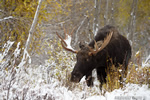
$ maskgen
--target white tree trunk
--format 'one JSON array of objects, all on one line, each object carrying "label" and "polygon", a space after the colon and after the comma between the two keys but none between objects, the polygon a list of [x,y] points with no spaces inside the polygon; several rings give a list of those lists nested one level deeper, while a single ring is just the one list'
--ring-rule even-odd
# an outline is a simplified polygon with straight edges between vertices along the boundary
[{"label": "white tree trunk", "polygon": [[[100,1],[99,0],[95,0],[95,5],[94,5],[94,8],[95,8],[94,22],[93,22],[93,33],[94,33],[94,37],[96,34],[98,30],[99,23],[98,22],[99,22],[99,14],[100,14],[100,4],[99,3],[101,3],[101,0]],[[98,1],[99,1],[99,2]]]},{"label": "white tree trunk", "polygon": [[34,31],[35,27],[36,26],[39,13],[40,8],[42,3],[42,0],[39,0],[39,3],[37,7],[36,12],[34,16],[34,19],[32,23],[31,28],[30,27],[29,33],[25,46],[22,60],[20,64],[19,65],[19,66],[23,66],[24,65],[26,61],[25,61],[28,57],[29,59],[29,63],[31,63],[31,59],[28,53],[29,47],[31,41],[32,35]]},{"label": "white tree trunk", "polygon": [[104,25],[107,25],[109,23],[108,16],[108,12],[109,4],[109,0],[106,0],[106,5],[104,17]]}]

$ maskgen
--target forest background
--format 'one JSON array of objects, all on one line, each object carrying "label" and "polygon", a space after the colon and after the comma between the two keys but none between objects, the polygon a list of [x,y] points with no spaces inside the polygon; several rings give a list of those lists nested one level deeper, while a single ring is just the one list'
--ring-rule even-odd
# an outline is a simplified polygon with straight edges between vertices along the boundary
[{"label": "forest background", "polygon": [[[141,60],[144,60],[150,53],[150,6],[150,0],[43,0],[38,19],[38,23],[32,37],[29,50],[31,57],[34,57],[33,64],[35,60],[36,64],[42,64],[45,60],[51,56],[51,52],[56,50],[51,50],[50,45],[57,45],[56,39],[57,40],[56,32],[62,35],[64,34],[64,28],[71,31],[75,26],[75,30],[73,34],[73,41],[72,43],[73,47],[78,48],[78,43],[81,41],[87,42],[87,43],[91,41],[96,34],[97,30],[101,28],[105,25],[114,25],[119,31],[123,35],[128,38],[132,47],[133,57],[137,51],[140,51]],[[0,49],[2,52],[2,47],[8,40],[16,42],[12,45],[11,53],[17,47],[17,43],[20,42],[20,48],[24,47],[28,36],[29,32],[31,26],[38,2],[37,0],[1,0],[0,5],[0,19],[1,17],[0,24]],[[52,43],[49,41],[53,41]],[[133,58],[135,61],[134,57]]]}]

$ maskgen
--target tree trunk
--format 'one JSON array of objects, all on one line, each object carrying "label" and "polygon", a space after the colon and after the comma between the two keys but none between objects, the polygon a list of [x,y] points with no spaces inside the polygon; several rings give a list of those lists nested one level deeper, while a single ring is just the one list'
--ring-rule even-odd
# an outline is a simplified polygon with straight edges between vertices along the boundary
[{"label": "tree trunk", "polygon": [[134,41],[134,35],[136,24],[136,18],[137,4],[138,0],[133,0],[133,2],[131,6],[131,10],[130,19],[128,27],[128,33],[130,33],[129,38],[133,43]]},{"label": "tree trunk", "polygon": [[109,0],[106,0],[106,5],[104,17],[104,25],[107,25],[109,23],[108,20],[108,10],[109,4]]},{"label": "tree trunk", "polygon": [[[94,14],[93,33],[95,37],[95,36],[98,30],[98,26],[99,26],[100,22],[99,22],[99,14],[100,14],[100,3],[101,3],[101,0],[100,1],[99,0],[95,0],[95,5],[94,8],[95,8],[95,14]],[[99,1],[99,2],[98,1]]]},{"label": "tree trunk", "polygon": [[[30,58],[28,52],[31,40],[33,32],[34,32],[35,26],[37,24],[37,20],[38,18],[39,12],[42,2],[42,0],[39,0],[39,4],[38,4],[34,18],[33,22],[32,23],[31,28],[30,28],[28,37],[26,42],[24,51],[22,60],[20,64],[19,63],[19,67],[21,63],[23,64],[27,61],[23,61],[25,60],[29,57]],[[30,60],[31,60],[32,59],[30,59]],[[30,61],[30,63],[31,63],[31,62]]]},{"label": "tree trunk", "polygon": [[[129,25],[128,26],[129,40],[133,41],[131,42],[132,48],[132,56],[136,55],[135,54],[135,50],[136,48],[134,44],[135,43],[134,40],[135,33],[136,23],[136,16],[137,6],[138,0],[133,0],[131,7],[131,11]],[[132,61],[135,62],[135,57],[132,57]],[[134,50],[134,51],[133,52],[133,50]]]},{"label": "tree trunk", "polygon": [[113,0],[112,0],[111,7],[112,5],[111,10],[111,18],[110,22],[113,26],[115,24],[114,21],[114,5],[115,1]]}]

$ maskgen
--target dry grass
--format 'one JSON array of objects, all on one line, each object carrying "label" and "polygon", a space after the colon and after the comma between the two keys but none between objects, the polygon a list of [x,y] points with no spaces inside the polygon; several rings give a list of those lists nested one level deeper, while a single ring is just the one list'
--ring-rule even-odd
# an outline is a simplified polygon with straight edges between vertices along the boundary
[{"label": "dry grass", "polygon": [[124,84],[130,83],[143,85],[141,84],[148,84],[150,87],[150,66],[148,67],[143,67],[139,66],[135,67],[135,64],[131,64],[130,63],[129,68],[127,72],[127,76],[122,78],[122,73],[120,73],[121,68],[120,70],[120,68],[116,68],[113,66],[112,65],[111,71],[107,73],[107,83],[103,85],[103,88],[107,91],[113,91],[115,89],[122,88],[122,87],[126,85]]}]

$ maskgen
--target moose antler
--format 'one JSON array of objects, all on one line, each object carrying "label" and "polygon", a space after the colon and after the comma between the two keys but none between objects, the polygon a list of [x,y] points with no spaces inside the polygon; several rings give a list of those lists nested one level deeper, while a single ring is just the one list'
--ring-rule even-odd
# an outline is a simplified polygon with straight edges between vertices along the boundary
[{"label": "moose antler", "polygon": [[62,47],[68,51],[70,51],[74,53],[77,53],[78,51],[73,49],[71,46],[71,41],[72,37],[71,37],[73,33],[73,31],[75,28],[71,31],[71,33],[70,35],[68,31],[67,33],[64,27],[65,39],[63,39],[56,31],[57,36],[61,39],[61,43]]},{"label": "moose antler", "polygon": [[97,43],[94,39],[95,45],[96,46],[94,46],[96,50],[95,50],[90,47],[89,48],[90,52],[92,52],[92,54],[96,55],[96,54],[107,46],[110,41],[113,34],[113,32],[110,32],[109,35],[107,35],[103,42],[101,41],[97,41]]}]

